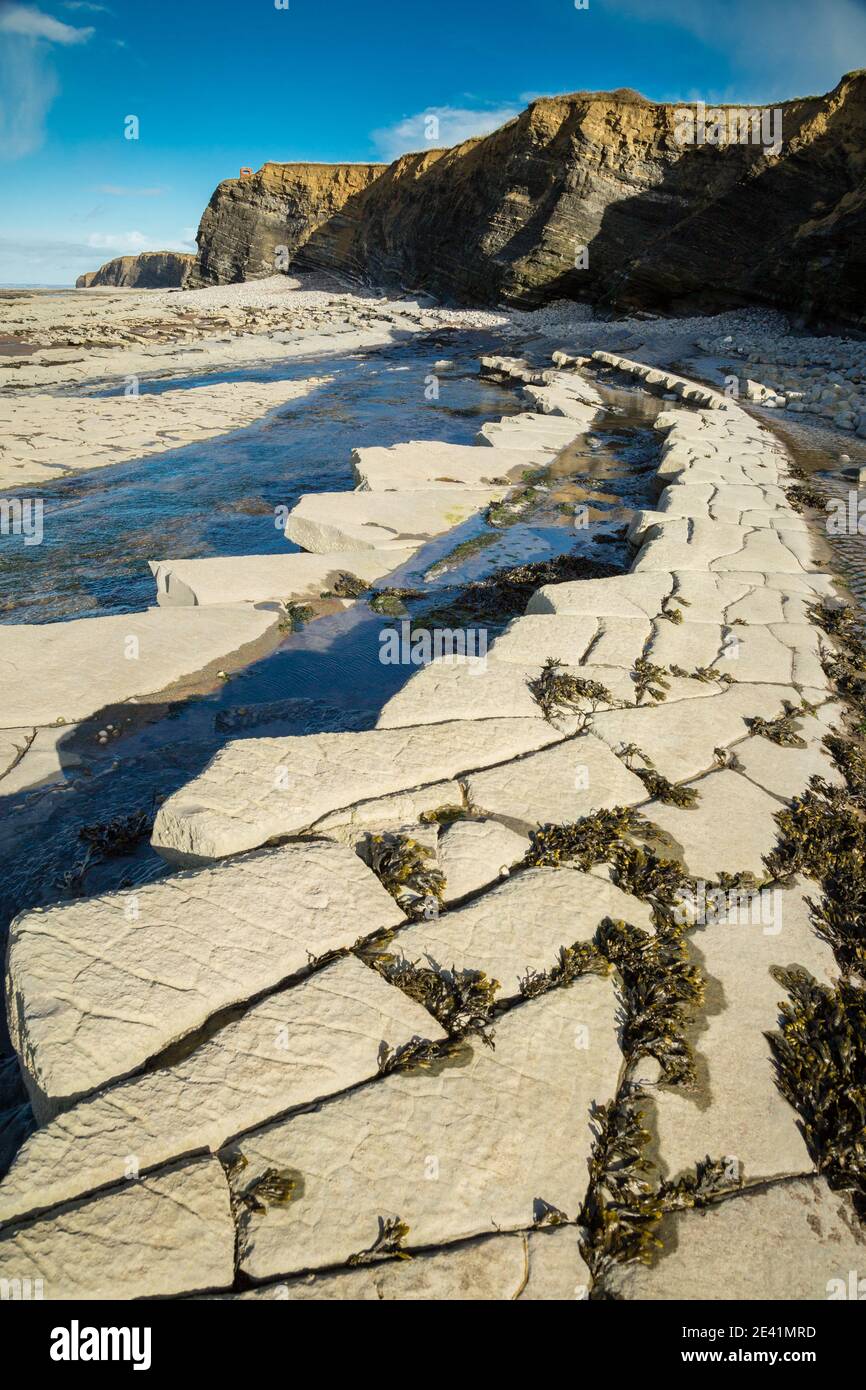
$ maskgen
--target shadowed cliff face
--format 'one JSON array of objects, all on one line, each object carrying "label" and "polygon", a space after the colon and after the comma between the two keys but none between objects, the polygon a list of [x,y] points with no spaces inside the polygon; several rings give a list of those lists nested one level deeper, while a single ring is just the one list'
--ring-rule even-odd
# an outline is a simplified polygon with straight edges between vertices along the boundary
[{"label": "shadowed cliff face", "polygon": [[190,254],[174,252],[145,252],[137,255],[118,257],[106,263],[96,271],[87,273],[78,278],[75,288],[85,288],[105,286],[135,288],[174,288],[182,285],[196,258]]},{"label": "shadowed cliff face", "polygon": [[346,200],[360,195],[386,166],[376,165],[267,164],[252,176],[226,180],[218,185],[202,218],[198,234],[199,256],[188,284],[199,285],[234,282],[265,277],[287,267],[286,252],[290,258],[318,226],[338,212]]},{"label": "shadowed cliff face", "polygon": [[[702,313],[759,301],[811,316],[866,326],[862,292],[866,143],[866,73],[854,73],[829,94],[782,104],[780,151],[756,142],[682,143],[681,107],[651,103],[633,92],[589,93],[540,100],[496,133],[455,147],[404,156],[382,172],[372,165],[366,183],[297,236],[296,269],[331,269],[364,282],[430,292],[465,303],[510,303],[532,308],[554,298],[584,299],[622,308]],[[273,193],[258,193],[244,181],[245,241],[275,240]],[[217,271],[224,260],[236,267],[238,258],[207,219],[226,184],[222,184],[203,220],[199,262]],[[289,183],[276,217],[292,227],[307,215]],[[257,179],[272,168],[321,171],[325,166],[266,166]]]}]

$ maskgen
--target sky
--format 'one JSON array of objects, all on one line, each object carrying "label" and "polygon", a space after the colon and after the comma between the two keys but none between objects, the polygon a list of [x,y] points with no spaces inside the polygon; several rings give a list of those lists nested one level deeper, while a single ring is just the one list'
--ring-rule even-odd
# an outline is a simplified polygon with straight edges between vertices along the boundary
[{"label": "sky", "polygon": [[866,0],[534,0],[140,0],[41,0],[37,3],[0,2],[0,284],[66,284],[116,255],[151,249],[194,250],[198,221],[217,182],[269,161],[387,161],[408,150],[448,144],[494,129],[542,94],[632,87],[654,101],[765,102],[828,91],[844,72],[866,65]]}]

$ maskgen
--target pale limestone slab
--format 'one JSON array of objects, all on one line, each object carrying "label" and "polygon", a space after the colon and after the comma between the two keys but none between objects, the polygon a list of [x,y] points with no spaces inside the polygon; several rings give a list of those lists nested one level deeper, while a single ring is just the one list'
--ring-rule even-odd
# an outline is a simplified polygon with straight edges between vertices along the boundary
[{"label": "pale limestone slab", "polygon": [[714,882],[721,873],[752,872],[760,881],[768,878],[764,858],[775,846],[779,832],[772,816],[782,808],[777,800],[734,771],[724,768],[689,784],[698,791],[697,805],[685,809],[655,801],[643,808],[645,816],[673,839],[674,849],[667,854],[683,859],[691,876]]},{"label": "pale limestone slab", "polygon": [[438,1069],[396,1073],[374,1085],[246,1137],[240,1147],[249,1164],[234,1179],[243,1192],[269,1167],[298,1172],[304,1190],[292,1204],[241,1215],[240,1265],[253,1279],[268,1279],[306,1269],[345,1263],[349,1256],[372,1247],[383,1219],[398,1218],[408,1225],[407,1250],[529,1226],[544,1202],[575,1219],[587,1185],[586,1166],[591,1144],[589,1107],[613,1094],[621,1058],[616,1036],[614,993],[607,980],[587,976],[568,989],[555,990],[510,1012],[497,1023],[494,1051],[475,1038],[451,1063]]},{"label": "pale limestone slab", "polygon": [[415,489],[405,493],[339,492],[307,494],[300,499],[286,520],[285,533],[287,539],[314,553],[368,549],[387,552],[419,548],[436,537],[458,526],[494,501],[506,497],[508,489],[501,487],[473,488],[441,488]]},{"label": "pale limestone slab", "polygon": [[[542,662],[520,665],[508,662],[495,662],[486,658],[456,656],[437,659],[417,670],[400,690],[383,705],[375,727],[380,729],[429,724],[438,725],[444,721],[510,717],[515,718],[542,718],[541,711],[528,685],[539,676]],[[577,726],[577,720],[568,718],[556,723],[563,732],[573,732]]]},{"label": "pale limestone slab", "polygon": [[665,571],[710,570],[715,572],[757,571],[780,574],[802,574],[814,569],[810,539],[795,532],[778,532],[765,529],[757,530],[726,526],[721,523],[674,521],[665,526],[654,528],[634,565],[635,573],[646,570]]},{"label": "pale limestone slab", "polygon": [[4,779],[22,758],[32,744],[36,733],[35,729],[31,727],[25,728],[7,728],[0,730],[0,780]]},{"label": "pale limestone slab", "polygon": [[812,776],[819,776],[832,785],[843,787],[846,780],[818,739],[809,739],[809,719],[800,720],[799,735],[809,741],[805,749],[780,746],[761,736],[754,736],[736,747],[735,754],[737,770],[770,794],[784,800],[789,801],[805,792]]},{"label": "pale limestone slab", "polygon": [[[866,1261],[866,1237],[846,1193],[833,1193],[823,1178],[804,1178],[741,1194],[719,1204],[666,1218],[661,1233],[666,1249],[655,1268],[635,1264],[614,1266],[604,1282],[605,1291],[622,1300],[662,1300],[813,1301],[857,1297],[857,1276]],[[855,1272],[854,1293],[851,1289],[851,1271]]]},{"label": "pale limestone slab", "polygon": [[225,1301],[480,1301],[502,1301],[586,1299],[591,1280],[580,1252],[578,1236],[574,1226],[560,1226],[543,1230],[491,1236],[430,1252],[419,1252],[410,1260],[386,1260],[376,1264],[263,1285],[243,1292],[210,1296]]},{"label": "pale limestone slab", "polygon": [[163,803],[155,821],[152,844],[167,857],[217,858],[259,845],[273,837],[293,834],[308,828],[330,813],[370,799],[456,777],[464,772],[508,760],[556,741],[563,736],[541,719],[488,719],[403,728],[267,739],[248,739],[229,742],[201,774]]},{"label": "pale limestone slab", "polygon": [[560,387],[547,387],[525,386],[522,393],[535,409],[546,415],[563,416],[572,421],[581,432],[589,432],[598,416],[600,405],[588,404],[570,392]]},{"label": "pale limestone slab", "polygon": [[278,614],[244,605],[226,605],[199,612],[153,608],[142,612],[43,624],[8,624],[0,626],[0,686],[3,692],[1,719],[8,728],[81,720],[111,704],[155,694],[230,657],[243,661],[243,649],[263,638],[278,622]]},{"label": "pale limestone slab", "polygon": [[652,1086],[654,1130],[664,1176],[678,1176],[707,1155],[731,1161],[731,1171],[746,1181],[810,1172],[813,1167],[796,1113],[778,1090],[772,1053],[765,1034],[778,1026],[780,1004],[787,992],[770,974],[774,967],[800,966],[825,984],[837,975],[832,949],[814,933],[804,898],[810,887],[802,881],[790,889],[765,889],[762,894],[729,893],[719,905],[699,892],[696,904],[704,921],[689,931],[690,955],[707,983],[706,1004],[700,1015],[701,1029],[694,1038],[698,1083],[694,1091]]},{"label": "pale limestone slab", "polygon": [[[729,675],[738,682],[791,685],[795,683],[814,685],[824,677],[817,659],[817,634],[815,629],[807,628],[798,633],[781,626],[777,633],[777,628],[757,625],[731,626],[685,620],[679,624],[662,621],[654,623],[652,638],[648,645],[647,656],[652,662],[668,667],[676,665],[691,671],[703,667],[714,668]],[[799,678],[794,674],[794,642],[805,644],[797,649],[803,653]]]},{"label": "pale limestone slab", "polygon": [[493,643],[488,654],[491,662],[516,663],[522,665],[536,664],[539,669],[550,656],[556,658],[573,667],[584,661],[599,631],[599,620],[590,616],[572,617],[533,615],[512,620],[501,635]]},{"label": "pale limestone slab", "polygon": [[293,1109],[376,1076],[383,1043],[395,1050],[415,1036],[440,1041],[446,1034],[426,1010],[352,956],[339,960],[295,986],[264,999],[175,1064],[133,1078],[96,1095],[52,1119],[26,1142],[0,1186],[0,1225],[123,1181],[131,1159],[141,1172],[202,1150],[216,1150],[233,1137]]},{"label": "pale limestone slab", "polygon": [[637,804],[648,797],[644,785],[602,741],[588,733],[568,740],[554,747],[485,771],[473,773],[466,778],[469,803],[480,811],[506,818],[523,828],[549,823],[572,822],[598,808]]},{"label": "pale limestone slab", "polygon": [[395,829],[402,825],[418,823],[422,816],[447,808],[461,807],[463,799],[462,788],[458,782],[449,780],[359,803],[354,806],[324,816],[311,827],[311,832],[349,844],[353,849],[366,840],[369,833]]},{"label": "pale limestone slab", "polygon": [[[450,444],[432,441],[412,441],[387,447],[354,448],[351,455],[353,476],[357,485],[370,491],[409,490],[461,486],[484,487],[520,481],[524,470],[531,466],[524,450],[499,450],[495,456],[479,451],[478,446]],[[536,461],[539,465],[545,462],[547,455],[540,450]]]},{"label": "pale limestone slab", "polygon": [[528,836],[518,833],[497,821],[488,819],[474,820],[463,819],[453,822],[440,833],[438,845],[438,863],[446,879],[445,902],[450,904],[506,876],[513,865],[524,857],[530,843]]},{"label": "pale limestone slab", "polygon": [[229,1189],[220,1163],[208,1157],[129,1182],[123,1189],[64,1207],[30,1223],[0,1231],[0,1280],[42,1280],[42,1296],[47,1300],[121,1300],[171,1296],[228,1287],[234,1279],[234,1226],[229,1203]]},{"label": "pale limestone slab", "polygon": [[[713,695],[710,700],[649,703],[633,709],[605,712],[595,715],[592,722],[592,732],[615,751],[632,742],[649,756],[659,772],[674,782],[682,782],[714,767],[714,750],[748,738],[747,717],[760,717],[769,720],[782,713],[785,697],[798,702],[797,692],[790,688],[753,684],[737,684]],[[693,682],[697,688],[705,688],[701,682]]]},{"label": "pale limestone slab", "polygon": [[561,947],[592,940],[603,919],[626,920],[651,932],[652,919],[648,905],[620,890],[606,878],[579,872],[572,868],[538,868],[521,871],[466,906],[449,911],[436,920],[418,922],[396,936],[391,948],[407,960],[442,970],[481,970],[501,983],[501,1000],[519,995],[520,983],[529,973],[549,970],[557,963]]},{"label": "pale limestone slab", "polygon": [[534,592],[527,605],[526,614],[550,614],[635,619],[656,617],[673,588],[673,576],[646,572],[591,580],[580,580],[542,586]]},{"label": "pale limestone slab", "polygon": [[317,599],[325,591],[329,591],[339,576],[347,573],[369,584],[381,579],[410,559],[415,550],[381,552],[367,550],[345,551],[330,555],[298,554],[215,557],[150,562],[157,590],[157,603],[163,607]]},{"label": "pale limestone slab", "polygon": [[643,651],[653,628],[647,617],[604,619],[587,615],[533,614],[514,619],[492,645],[489,654],[491,664],[512,662],[521,663],[537,662],[540,667],[549,658],[553,657],[574,668],[586,664],[615,667],[628,672]]},{"label": "pale limestone slab", "polygon": [[320,840],[251,855],[227,865],[185,872],[137,888],[23,914],[11,925],[6,967],[9,1029],[38,1118],[44,1119],[82,1096],[128,1074],[201,1025],[218,1010],[247,999],[307,967],[311,958],[352,945],[359,937],[394,926],[402,919],[398,906],[360,859],[344,846]]}]

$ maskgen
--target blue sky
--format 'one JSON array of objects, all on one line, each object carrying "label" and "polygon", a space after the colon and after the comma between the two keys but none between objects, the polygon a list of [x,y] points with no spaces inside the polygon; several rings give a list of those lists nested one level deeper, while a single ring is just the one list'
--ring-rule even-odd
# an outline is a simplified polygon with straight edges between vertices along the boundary
[{"label": "blue sky", "polygon": [[[217,181],[269,160],[383,160],[425,145],[424,114],[438,114],[441,145],[500,125],[535,95],[629,86],[656,100],[769,101],[830,89],[844,71],[866,64],[866,0],[591,0],[584,10],[565,0],[288,0],[288,9],[271,0],[41,0],[34,4],[0,0],[0,283],[66,283],[113,256],[143,249],[192,249],[199,217]],[[124,121],[134,114],[140,121],[139,140],[124,139]]]}]

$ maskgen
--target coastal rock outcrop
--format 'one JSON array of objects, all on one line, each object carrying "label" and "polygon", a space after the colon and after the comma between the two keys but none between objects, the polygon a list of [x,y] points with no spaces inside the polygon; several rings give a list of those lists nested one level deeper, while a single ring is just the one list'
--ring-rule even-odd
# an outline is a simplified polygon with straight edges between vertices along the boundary
[{"label": "coastal rock outcrop", "polygon": [[83,289],[94,287],[117,287],[143,289],[160,289],[181,287],[196,260],[196,255],[172,251],[150,251],[132,255],[117,257],[103,264],[97,271],[85,273],[76,280],[76,288]]},{"label": "coastal rock outcrop", "polygon": [[335,215],[347,200],[357,197],[378,177],[386,166],[379,164],[339,164],[267,163],[254,174],[225,180],[218,185],[203,215],[198,234],[199,254],[188,283],[193,286],[261,278],[287,267],[280,260],[293,256],[317,227]]},{"label": "coastal rock outcrop", "polygon": [[[697,108],[655,103],[632,91],[586,92],[536,100],[516,118],[486,137],[470,139],[452,149],[405,154],[382,172],[379,166],[266,165],[254,178],[220,184],[202,221],[196,276],[224,281],[271,272],[275,243],[288,245],[294,268],[335,271],[360,281],[432,293],[466,303],[509,303],[531,308],[560,297],[672,313],[714,312],[751,303],[771,304],[820,320],[863,324],[863,139],[866,120],[866,72],[847,74],[831,93],[744,112],[731,106],[705,112],[722,130],[700,123],[700,143],[683,141],[683,115]],[[762,119],[779,144],[767,143],[759,129]]]}]

